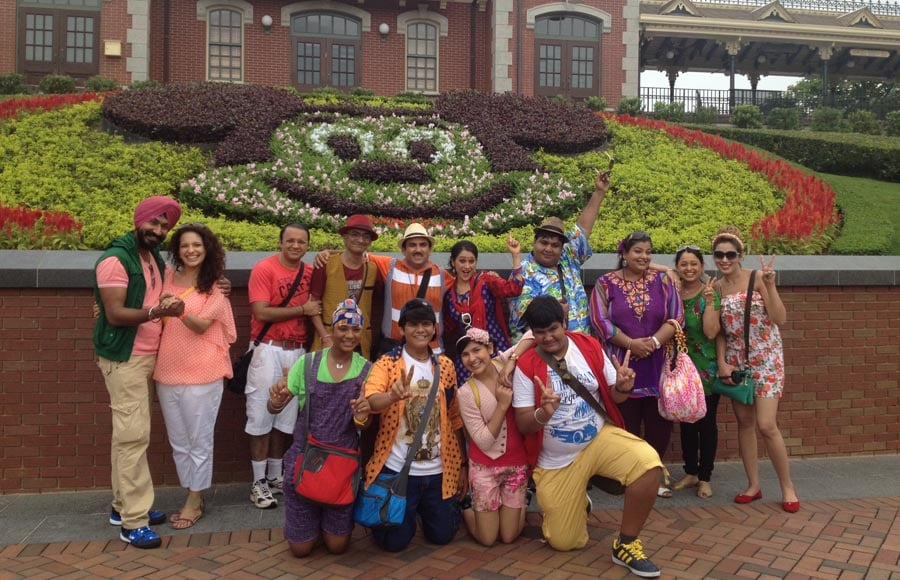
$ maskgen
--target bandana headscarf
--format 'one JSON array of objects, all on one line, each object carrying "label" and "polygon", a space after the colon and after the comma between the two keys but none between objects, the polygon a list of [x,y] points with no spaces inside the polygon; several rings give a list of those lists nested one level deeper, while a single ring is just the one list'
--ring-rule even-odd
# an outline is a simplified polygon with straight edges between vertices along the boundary
[{"label": "bandana headscarf", "polygon": [[332,326],[337,326],[340,324],[345,324],[351,326],[362,327],[364,318],[355,301],[348,298],[338,305],[332,316]]},{"label": "bandana headscarf", "polygon": [[134,213],[134,224],[136,229],[142,226],[153,219],[161,215],[165,214],[168,219],[170,229],[174,228],[181,216],[181,206],[175,199],[165,196],[152,196],[141,201],[136,207]]}]

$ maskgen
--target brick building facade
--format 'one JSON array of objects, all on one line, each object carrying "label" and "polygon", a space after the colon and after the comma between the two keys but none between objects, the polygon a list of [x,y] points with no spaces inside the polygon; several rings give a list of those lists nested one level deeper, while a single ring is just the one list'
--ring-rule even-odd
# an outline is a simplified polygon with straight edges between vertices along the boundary
[{"label": "brick building facade", "polygon": [[[0,251],[0,442],[0,494],[110,487],[110,402],[93,352],[90,277],[97,252],[26,252]],[[900,273],[896,258],[779,256],[779,288],[788,312],[788,321],[782,328],[785,348],[786,390],[777,417],[791,457],[900,453]],[[216,427],[214,482],[248,481],[248,440],[243,431],[245,422],[244,397],[225,392]],[[232,351],[236,354],[249,343],[249,309],[246,286],[250,266],[266,254],[229,253],[229,275],[236,287],[231,299],[240,336]],[[177,478],[158,403],[154,401],[149,459],[156,485],[177,485]],[[719,461],[738,459],[736,425],[729,401],[723,399],[719,412]],[[589,284],[616,262],[613,255],[595,255],[588,264],[584,280]],[[509,256],[483,254],[478,265],[504,273]],[[680,461],[679,437],[674,436],[666,460]],[[437,255],[435,261],[445,264],[447,255]]]},{"label": "brick building facade", "polygon": [[310,0],[295,2],[269,0],[0,0],[0,73],[24,73],[29,84],[37,84],[45,74],[69,74],[80,82],[96,74],[126,85],[136,81],[181,82],[218,81],[293,86],[304,91],[328,85],[345,91],[358,86],[384,96],[413,90],[431,94],[460,89],[580,98],[602,95],[613,105],[622,97],[638,95],[638,0],[582,0],[578,2],[538,0],[424,0],[415,3],[404,0]]}]

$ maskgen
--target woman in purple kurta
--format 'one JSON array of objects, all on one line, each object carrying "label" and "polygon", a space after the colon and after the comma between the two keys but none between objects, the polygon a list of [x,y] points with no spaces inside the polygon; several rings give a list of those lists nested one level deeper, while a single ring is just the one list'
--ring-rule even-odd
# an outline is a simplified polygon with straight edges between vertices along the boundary
[{"label": "woman in purple kurta", "polygon": [[[672,320],[683,327],[683,307],[675,284],[663,273],[651,269],[652,243],[649,235],[643,232],[634,232],[619,243],[619,269],[602,276],[597,282],[591,297],[590,312],[592,325],[610,357],[622,360],[626,351],[631,350],[630,366],[636,373],[634,392],[628,400],[619,405],[628,431],[645,439],[663,458],[670,442],[673,423],[659,416],[658,405],[660,378],[665,364],[665,345],[672,340],[676,329],[667,321]],[[658,492],[661,497],[671,497],[671,491],[662,486]]]}]

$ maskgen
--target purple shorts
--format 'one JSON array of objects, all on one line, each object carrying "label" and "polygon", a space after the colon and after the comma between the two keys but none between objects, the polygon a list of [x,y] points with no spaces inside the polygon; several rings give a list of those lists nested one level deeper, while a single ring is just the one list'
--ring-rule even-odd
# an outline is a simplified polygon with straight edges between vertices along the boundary
[{"label": "purple shorts", "polygon": [[502,505],[511,508],[526,508],[527,471],[525,465],[509,466],[486,466],[470,459],[469,479],[474,511],[485,512],[497,511]]},{"label": "purple shorts", "polygon": [[353,505],[342,507],[327,507],[318,505],[298,496],[294,490],[289,474],[293,473],[293,464],[296,459],[296,453],[293,458],[288,459],[286,454],[283,497],[285,513],[284,538],[291,543],[304,543],[318,538],[322,532],[337,536],[343,536],[350,535],[354,527],[353,514]]}]

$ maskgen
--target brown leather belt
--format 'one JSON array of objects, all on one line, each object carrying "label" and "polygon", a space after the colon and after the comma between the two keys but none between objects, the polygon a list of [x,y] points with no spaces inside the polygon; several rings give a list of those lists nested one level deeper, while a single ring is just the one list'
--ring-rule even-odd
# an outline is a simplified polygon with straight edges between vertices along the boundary
[{"label": "brown leather belt", "polygon": [[298,341],[290,340],[271,340],[266,342],[268,344],[282,348],[286,350],[306,349],[306,345]]}]

